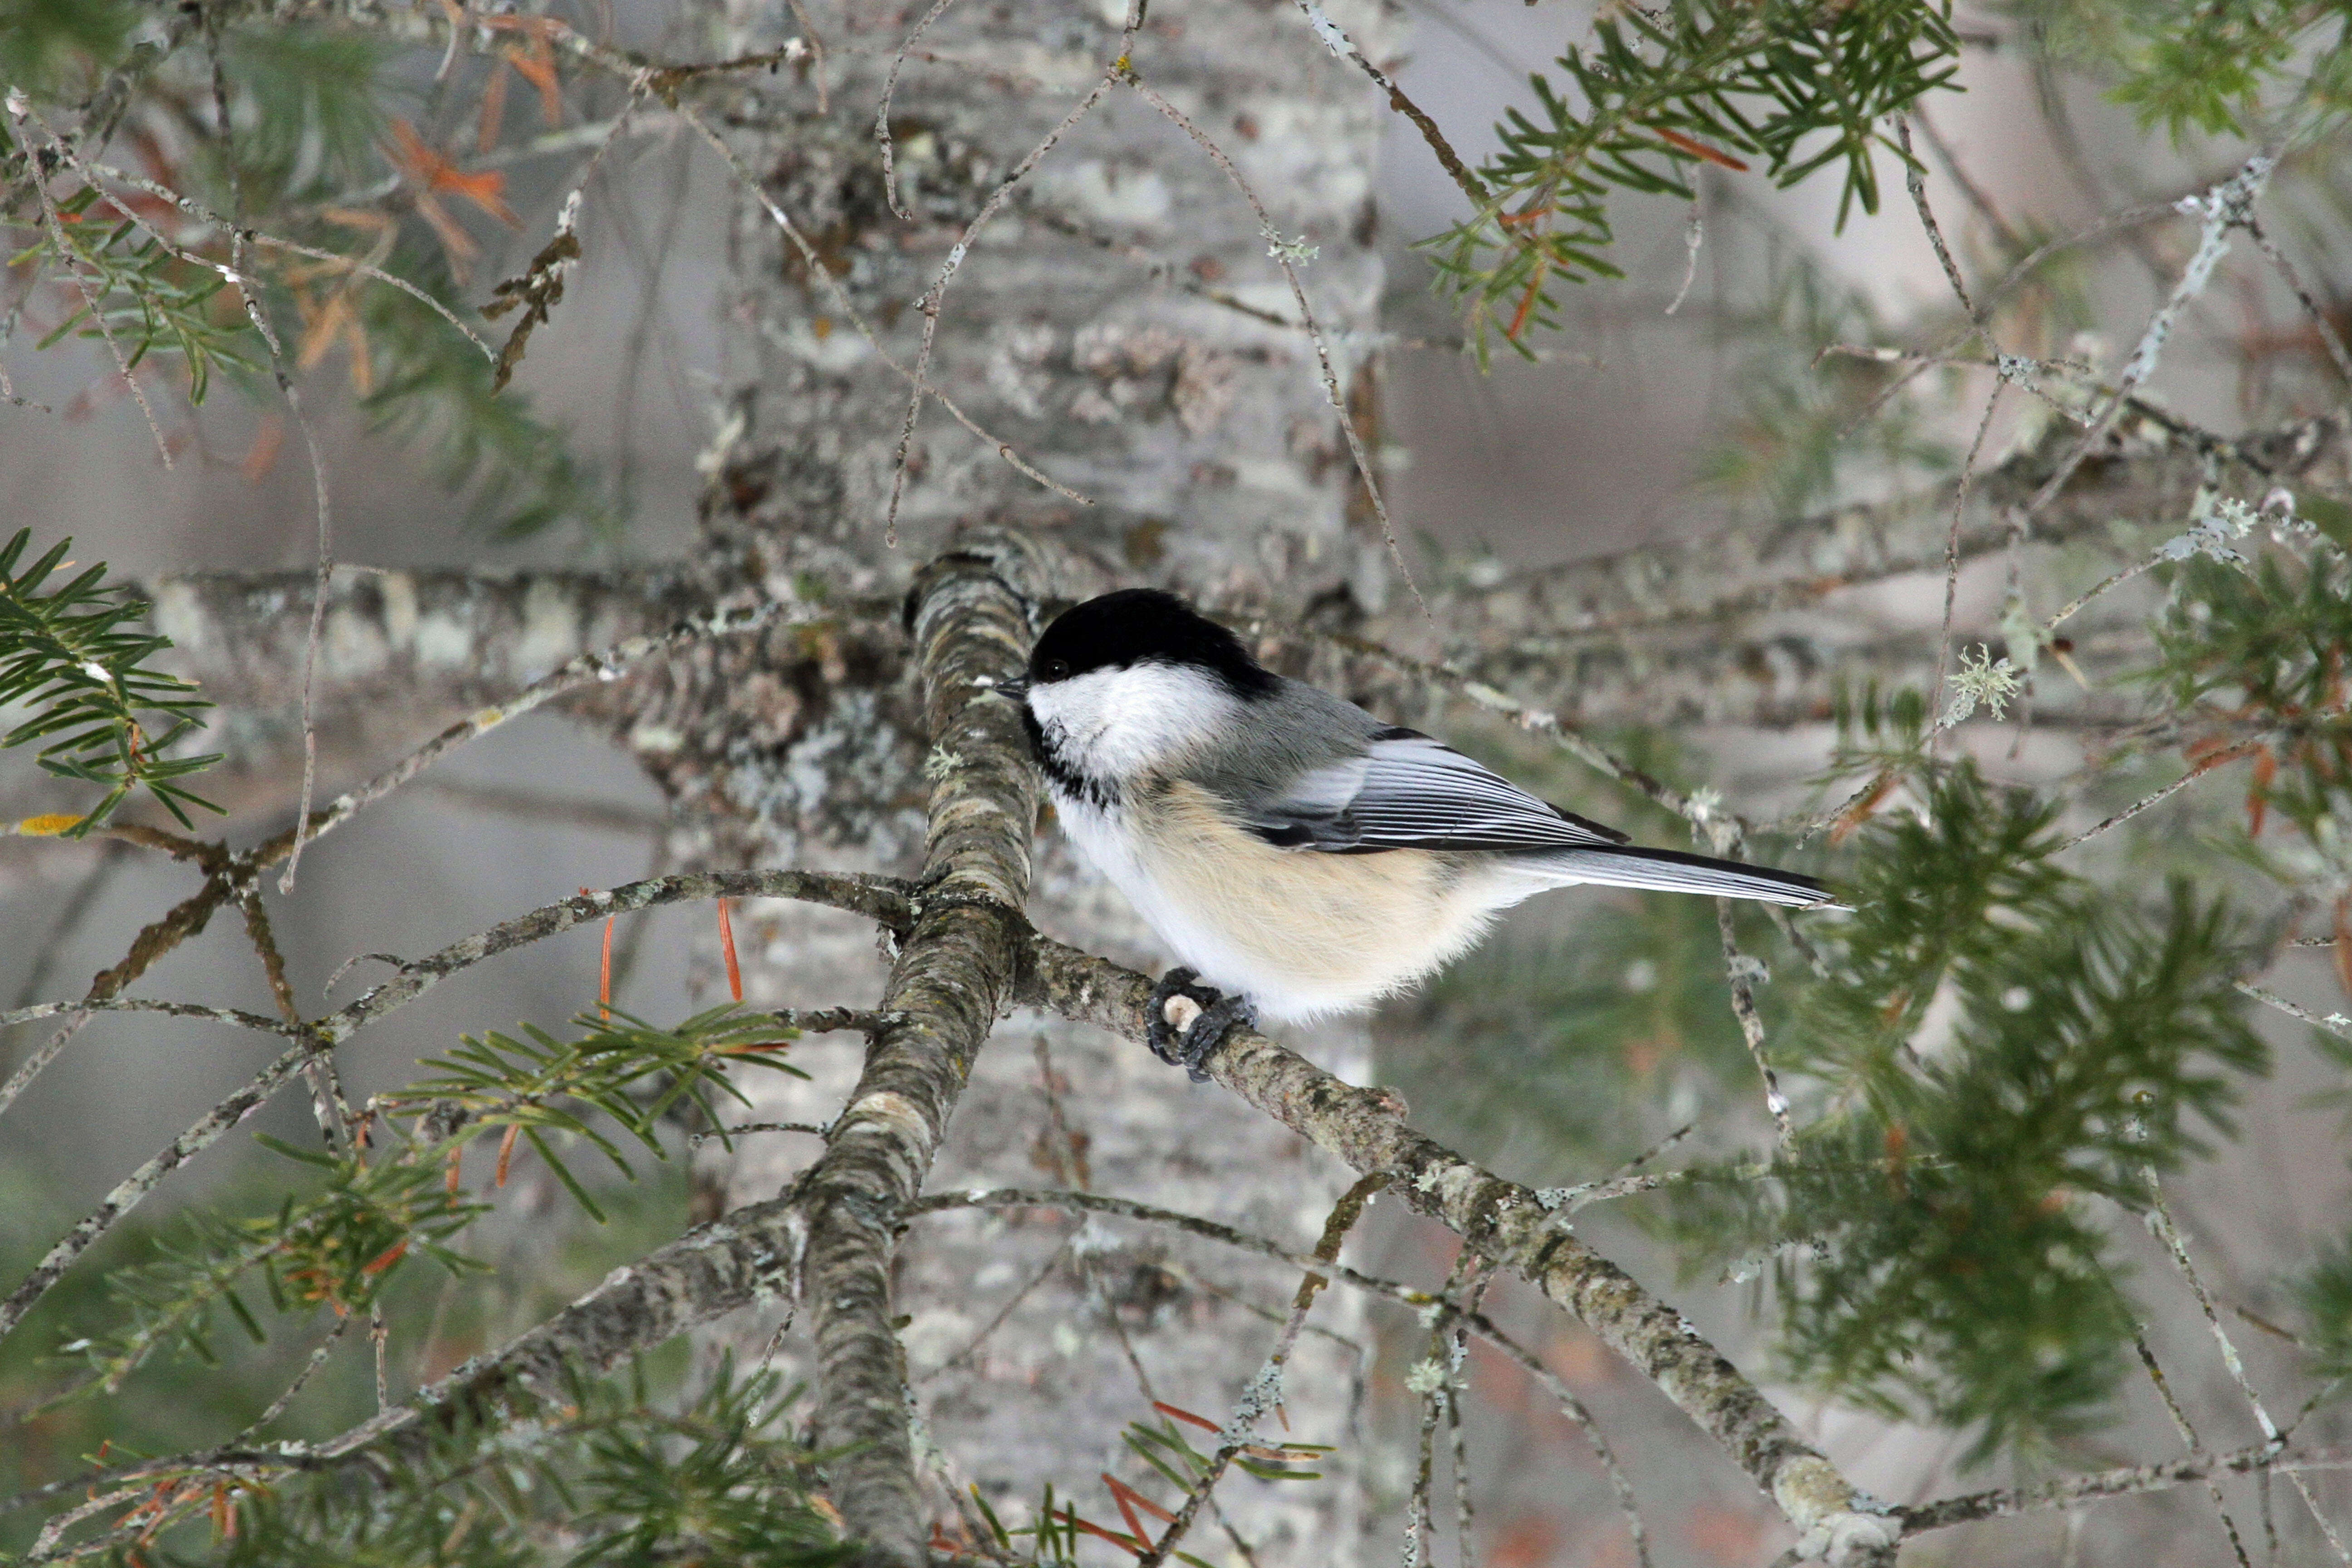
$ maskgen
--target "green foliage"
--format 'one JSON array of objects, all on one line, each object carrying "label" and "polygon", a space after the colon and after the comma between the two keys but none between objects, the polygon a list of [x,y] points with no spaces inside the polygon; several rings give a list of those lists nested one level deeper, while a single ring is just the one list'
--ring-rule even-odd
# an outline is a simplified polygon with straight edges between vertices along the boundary
[{"label": "green foliage", "polygon": [[191,402],[202,404],[216,369],[252,370],[259,341],[232,297],[222,297],[227,281],[218,270],[186,260],[126,216],[110,224],[104,218],[121,210],[93,187],[86,186],[57,204],[61,221],[54,230],[43,222],[35,241],[11,258],[11,267],[37,263],[59,269],[74,289],[75,309],[36,346],[47,350],[69,335],[94,341],[110,335],[134,371],[152,353],[177,354],[184,366]]},{"label": "green foliage", "polygon": [[278,1312],[307,1315],[322,1304],[341,1317],[373,1307],[398,1264],[415,1253],[432,1258],[453,1274],[480,1268],[444,1245],[489,1207],[446,1184],[438,1161],[394,1158],[374,1162],[309,1152],[264,1138],[278,1152],[320,1169],[324,1180],[307,1198],[288,1194],[276,1210],[232,1220],[193,1208],[183,1222],[181,1237],[159,1238],[154,1260],[111,1272],[109,1285],[129,1319],[113,1332],[68,1342],[61,1352],[82,1358],[110,1394],[158,1347],[171,1342],[210,1366],[219,1363],[212,1341],[215,1308],[222,1308],[256,1344],[267,1342],[268,1331],[237,1289],[238,1281],[257,1268],[268,1300]]},{"label": "green foliage", "polygon": [[279,1313],[309,1313],[321,1304],[341,1316],[373,1308],[404,1263],[428,1256],[454,1275],[480,1268],[446,1245],[490,1208],[457,1184],[446,1141],[457,1132],[519,1128],[560,1182],[600,1225],[606,1211],[556,1152],[549,1132],[574,1135],[604,1152],[624,1177],[635,1178],[619,1146],[593,1121],[601,1112],[660,1159],[659,1124],[676,1107],[690,1103],[716,1126],[710,1089],[743,1098],[723,1073],[741,1061],[798,1073],[773,1056],[793,1035],[730,1005],[707,1011],[667,1030],[615,1011],[610,1020],[583,1016],[586,1036],[568,1044],[528,1025],[522,1040],[494,1032],[479,1041],[468,1036],[450,1058],[427,1060],[440,1074],[379,1099],[397,1136],[384,1151],[335,1155],[303,1151],[266,1136],[261,1141],[282,1155],[318,1169],[321,1181],[308,1197],[287,1193],[273,1211],[233,1219],[193,1210],[178,1237],[159,1239],[154,1258],[110,1275],[121,1324],[64,1346],[95,1374],[91,1388],[113,1394],[155,1349],[171,1343],[212,1364],[215,1313],[223,1310],[257,1344],[268,1333],[237,1286],[257,1269],[266,1300]]},{"label": "green foliage", "polygon": [[601,1224],[604,1213],[546,1140],[547,1131],[567,1131],[592,1143],[625,1176],[635,1176],[620,1148],[588,1119],[601,1111],[658,1159],[667,1158],[657,1135],[662,1119],[682,1102],[692,1104],[713,1128],[721,1122],[708,1095],[713,1088],[748,1105],[748,1100],[724,1075],[730,1064],[752,1064],[800,1077],[807,1076],[775,1055],[799,1036],[761,1015],[744,1015],[732,1004],[697,1014],[673,1029],[661,1029],[616,1008],[582,1015],[574,1021],[591,1032],[566,1045],[535,1026],[524,1025],[525,1040],[492,1031],[479,1039],[468,1035],[449,1057],[425,1058],[440,1074],[384,1098],[383,1104],[417,1116],[419,1129],[434,1136],[455,1125],[519,1128],[573,1197]]},{"label": "green foliage", "polygon": [[[1154,1542],[1134,1502],[1153,1506],[1142,1491],[1130,1488],[1112,1495],[1129,1529],[1114,1529],[1081,1515],[1075,1501],[1060,1497],[1048,1480],[1027,1524],[1007,1528],[975,1485],[970,1495],[991,1537],[993,1560],[1031,1568],[1079,1568],[1081,1545],[1088,1538],[1108,1542],[1140,1557]],[[1212,1470],[1214,1457],[1197,1447],[1174,1416],[1201,1430],[1218,1432],[1215,1422],[1171,1405],[1155,1403],[1159,1419],[1131,1422],[1121,1436],[1129,1449],[1174,1489],[1160,1514],[1165,1516]],[[1298,1468],[1301,1461],[1317,1461],[1338,1451],[1333,1446],[1284,1440],[1275,1445],[1250,1443],[1235,1450],[1229,1466],[1264,1481],[1318,1480],[1322,1472]],[[1179,1549],[1169,1554],[1192,1568],[1212,1568],[1205,1560]]]},{"label": "green foliage", "polygon": [[2003,969],[2025,925],[2062,926],[2074,880],[2048,859],[2059,842],[2053,828],[2058,807],[2022,790],[1995,791],[1966,765],[1926,783],[1923,812],[1892,814],[1868,829],[1841,885],[1854,911],[1832,927],[1841,960],[1832,982],[1808,989],[1795,1038],[1801,1042],[1801,1066],[1844,1093],[1871,1101],[1881,1117],[1898,1115],[1911,1082],[1902,1058],[1946,979],[1955,971],[1987,974]]},{"label": "green foliage", "polygon": [[2250,563],[2196,556],[2169,567],[2173,599],[2155,628],[2158,663],[2144,675],[2207,732],[2192,753],[2200,761],[2247,744],[2260,746],[2253,797],[2264,809],[2276,809],[2312,840],[2330,837],[2352,799],[2352,559],[2328,542],[2313,542],[2306,550],[2264,550]]},{"label": "green foliage", "polygon": [[2339,113],[2352,106],[2352,48],[2347,45],[2347,13],[2331,0],[2200,0],[2188,5],[2158,0],[2011,0],[2002,8],[2030,23],[2057,63],[2105,79],[2114,100],[2136,109],[2143,130],[2162,123],[2178,144],[2192,133],[2262,138],[2294,110],[2313,114]]},{"label": "green foliage", "polygon": [[286,1479],[235,1496],[234,1532],[205,1541],[193,1521],[155,1557],[188,1568],[311,1568],[325,1562],[355,1568],[583,1568],[599,1563],[721,1563],[751,1568],[831,1568],[853,1556],[810,1500],[814,1458],[789,1436],[785,1421],[798,1390],[782,1390],[772,1372],[740,1377],[723,1362],[708,1384],[666,1408],[641,1367],[601,1380],[571,1372],[553,1397],[537,1400],[514,1389],[519,1407],[500,1415],[464,1407],[442,1412],[415,1446],[384,1447],[370,1465]]},{"label": "green foliage", "polygon": [[379,166],[375,150],[387,119],[383,74],[391,55],[383,43],[365,35],[317,26],[236,27],[224,37],[220,63],[231,90],[236,134],[219,146],[233,163],[246,204],[255,211],[304,197],[335,198]]},{"label": "green foliage", "polygon": [[[507,538],[523,537],[568,520],[593,535],[609,535],[620,526],[612,499],[595,473],[572,454],[566,433],[536,416],[522,394],[494,391],[492,368],[471,345],[420,303],[399,291],[378,287],[362,295],[362,314],[368,340],[374,346],[377,385],[362,402],[377,429],[431,453],[445,485],[470,492],[476,519]],[[429,279],[423,286],[443,291]]]},{"label": "green foliage", "polygon": [[1744,169],[1752,158],[1783,188],[1832,164],[1844,168],[1840,222],[1855,203],[1874,213],[1881,195],[1873,155],[1880,120],[1948,80],[1958,66],[1948,5],[1909,0],[1670,0],[1661,7],[1604,7],[1588,47],[1573,47],[1557,62],[1572,83],[1572,99],[1542,75],[1533,76],[1534,115],[1514,108],[1498,129],[1503,149],[1478,170],[1487,195],[1476,214],[1429,243],[1444,290],[1467,301],[1482,354],[1493,327],[1525,353],[1528,324],[1555,325],[1553,282],[1620,275],[1602,254],[1613,237],[1605,205],[1612,190],[1692,197],[1685,173],[1704,160]]},{"label": "green foliage", "polygon": [[79,837],[103,824],[132,790],[143,787],[185,826],[188,805],[220,810],[177,782],[219,760],[217,753],[172,759],[167,751],[203,722],[197,716],[208,707],[190,681],[149,666],[148,660],[171,646],[170,639],[137,629],[150,608],[120,584],[107,584],[105,564],[91,565],[61,585],[41,591],[72,546],[68,538],[19,571],[32,537],[22,529],[0,551],[0,703],[26,705],[36,710],[0,739],[0,748],[43,742],[36,760],[50,773],[104,787],[107,792],[96,807],[61,831]]},{"label": "green foliage", "polygon": [[2294,1296],[2306,1323],[2301,1339],[2311,1370],[2317,1376],[2331,1379],[2352,1377],[2352,1241],[2339,1241],[2324,1248],[2310,1268],[2294,1282]]},{"label": "green foliage", "polygon": [[[2094,1425],[2120,1376],[2135,1323],[2093,1197],[2136,1209],[2145,1203],[2145,1173],[2170,1169],[2202,1148],[2199,1128],[2225,1131],[2237,1075],[2262,1070],[2265,1058],[2231,983],[2244,959],[2225,909],[2176,883],[2147,910],[2097,891],[2051,864],[2053,809],[2021,791],[1993,791],[1964,764],[1927,784],[1925,821],[1906,814],[1866,830],[1846,885],[1855,910],[1831,939],[1828,978],[1808,988],[1780,1059],[1822,1082],[1830,1108],[1762,1179],[1726,1169],[1682,1192],[1673,1226],[1704,1253],[1730,1260],[1769,1256],[1783,1311],[1780,1346],[1792,1371],[1843,1396],[1979,1431],[1978,1458],[2012,1443],[2030,1449]],[[1944,1039],[1930,1032],[1931,1010],[1949,1022]]]},{"label": "green foliage", "polygon": [[1863,290],[1844,285],[1769,227],[1759,238],[1769,261],[1761,299],[1730,311],[1725,323],[1736,358],[1727,374],[1743,393],[1727,428],[1706,449],[1698,470],[1705,483],[1762,508],[1770,518],[1787,518],[1838,498],[1860,480],[1885,481],[1953,466],[1955,454],[1931,433],[1918,399],[1909,390],[1885,395],[1903,366],[1823,351],[1834,345],[1882,342],[1889,333]]},{"label": "green foliage", "polygon": [[119,0],[0,0],[0,81],[37,93],[61,89],[91,65],[116,58],[141,16],[137,8]]}]

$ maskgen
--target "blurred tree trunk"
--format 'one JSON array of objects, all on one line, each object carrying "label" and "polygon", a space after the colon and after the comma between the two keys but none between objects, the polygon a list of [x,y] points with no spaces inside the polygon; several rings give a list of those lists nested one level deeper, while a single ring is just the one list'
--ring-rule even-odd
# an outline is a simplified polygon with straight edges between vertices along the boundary
[{"label": "blurred tree trunk", "polygon": [[[1084,120],[980,238],[944,300],[929,379],[1027,459],[1096,503],[1083,508],[1043,489],[931,404],[911,446],[896,546],[885,537],[892,445],[908,397],[758,202],[738,205],[720,431],[709,453],[699,570],[712,579],[841,595],[896,591],[958,521],[997,515],[1043,529],[1070,567],[1064,595],[1156,580],[1227,603],[1383,604],[1390,570],[1307,338],[1179,287],[1203,284],[1287,320],[1296,312],[1251,208],[1179,129],[1121,88]],[[1242,1279],[1229,1258],[1192,1258],[1060,1217],[1013,1214],[926,1221],[899,1253],[898,1306],[919,1415],[997,1503],[1034,1504],[1042,1482],[1088,1489],[1154,1396],[1224,1420],[1273,1329],[1206,1287]],[[890,121],[906,221],[890,212],[871,109],[918,9],[815,5],[807,16],[827,51],[831,108],[748,129],[749,161],[901,364],[916,362],[923,297],[969,218],[1118,54],[1119,8],[1087,16],[974,1],[933,26],[900,75]],[[911,871],[921,846],[926,756],[897,627],[702,651],[673,666],[661,722],[640,701],[631,742],[681,806],[680,858],[700,865],[836,865]],[[1024,1016],[1000,1028],[957,1112],[932,1185],[1035,1184],[1041,1174],[1204,1211],[1306,1242],[1348,1173],[1240,1103],[1099,1033]],[[1370,192],[1382,110],[1358,77],[1334,70],[1303,15],[1279,2],[1194,8],[1147,21],[1137,68],[1231,155],[1287,238],[1316,247],[1303,277],[1358,407],[1370,406],[1370,365],[1347,345],[1372,326],[1381,283]],[[788,907],[740,921],[755,1000],[790,1004],[869,1000],[881,977],[865,927]],[[1232,1525],[1278,1561],[1344,1561],[1354,1531],[1355,1487],[1231,1488]],[[1031,911],[1040,926],[1149,963],[1162,963],[1125,906],[1081,877],[1048,832]],[[1298,1437],[1344,1443],[1365,1368],[1329,1338],[1303,1345],[1287,1415]],[[804,1138],[771,1134],[709,1165],[713,1208],[772,1197],[809,1156]],[[799,1053],[816,1080],[761,1105],[763,1119],[821,1121],[856,1077],[853,1049],[815,1044]],[[781,2],[739,0],[723,7],[721,53],[772,49],[803,29]],[[1363,1075],[1361,1034],[1327,1032],[1309,1047],[1342,1074]],[[1370,7],[1333,8],[1340,24],[1377,57],[1389,29]],[[1289,1284],[1267,1271],[1243,1293],[1278,1308]],[[773,1320],[737,1332],[738,1353],[761,1353]],[[1351,1333],[1360,1309],[1329,1302],[1318,1322]]]}]

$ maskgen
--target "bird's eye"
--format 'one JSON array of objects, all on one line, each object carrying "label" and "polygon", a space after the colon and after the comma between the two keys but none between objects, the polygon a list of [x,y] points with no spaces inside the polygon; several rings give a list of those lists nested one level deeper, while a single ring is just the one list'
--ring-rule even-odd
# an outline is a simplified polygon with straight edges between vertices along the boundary
[{"label": "bird's eye", "polygon": [[1045,661],[1041,668],[1041,675],[1044,681],[1052,682],[1066,679],[1072,673],[1071,666],[1066,660],[1055,658]]}]

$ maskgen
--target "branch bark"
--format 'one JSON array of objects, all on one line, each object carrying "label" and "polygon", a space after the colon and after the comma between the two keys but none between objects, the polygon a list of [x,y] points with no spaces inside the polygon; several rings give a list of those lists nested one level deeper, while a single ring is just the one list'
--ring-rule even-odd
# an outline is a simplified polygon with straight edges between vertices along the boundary
[{"label": "branch bark", "polygon": [[909,596],[934,783],[916,917],[894,965],[880,1007],[899,1020],[876,1038],[861,1077],[819,1160],[794,1186],[806,1233],[802,1298],[811,1308],[818,1365],[815,1447],[839,1456],[829,1464],[832,1499],[873,1564],[922,1563],[929,1530],[918,1483],[906,1405],[904,1354],[890,1322],[889,1267],[898,1232],[920,1189],[981,1047],[1009,996],[1020,959],[1039,789],[1015,707],[989,688],[1019,673],[1034,634],[1027,608],[1042,596],[1046,574],[1035,548],[1016,533],[967,534],[922,573]]},{"label": "branch bark", "polygon": [[[1899,1521],[1845,1479],[1740,1373],[1677,1313],[1575,1237],[1565,1216],[1547,1211],[1532,1190],[1494,1175],[1411,1129],[1392,1094],[1349,1086],[1262,1034],[1236,1029],[1205,1065],[1213,1080],[1363,1173],[1392,1172],[1397,1193],[1496,1263],[1517,1270],[1640,1370],[1738,1462],[1799,1532],[1799,1555],[1820,1557],[1835,1568],[1892,1568]],[[1151,983],[1142,975],[1040,936],[1032,942],[1019,1000],[1143,1041]]]}]

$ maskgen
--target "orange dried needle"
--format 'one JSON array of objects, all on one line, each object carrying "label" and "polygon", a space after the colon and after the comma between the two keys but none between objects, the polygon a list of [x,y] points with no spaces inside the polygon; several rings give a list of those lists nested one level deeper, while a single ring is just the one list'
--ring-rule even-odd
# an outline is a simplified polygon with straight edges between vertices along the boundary
[{"label": "orange dried needle", "polygon": [[495,1170],[494,1187],[501,1188],[506,1184],[509,1161],[520,1130],[520,1123],[509,1127],[501,1142]]},{"label": "orange dried needle", "polygon": [[743,999],[743,991],[738,957],[733,937],[728,900],[721,898],[717,904],[719,932],[727,974],[732,1000],[740,1005]]},{"label": "orange dried needle", "polygon": [[1680,132],[1666,128],[1653,126],[1653,132],[1674,147],[1691,155],[1736,172],[1747,172],[1749,166],[1741,160]]},{"label": "orange dried needle", "polygon": [[1147,1542],[1151,1539],[1145,1531],[1140,1519],[1129,1500],[1125,1488],[1107,1472],[1102,1472],[1100,1478],[1110,1490],[1134,1539]]},{"label": "orange dried needle", "polygon": [[1117,1496],[1124,1499],[1163,1522],[1174,1522],[1175,1515],[1133,1488],[1105,1473],[1103,1478]]},{"label": "orange dried needle", "polygon": [[613,937],[616,916],[608,916],[603,936],[600,965],[599,1006],[600,1016],[609,1023],[611,1011],[613,968]]},{"label": "orange dried needle", "polygon": [[1153,1408],[1165,1415],[1213,1433],[1221,1432],[1222,1428],[1214,1422],[1193,1412],[1162,1402],[1154,1400]]}]

